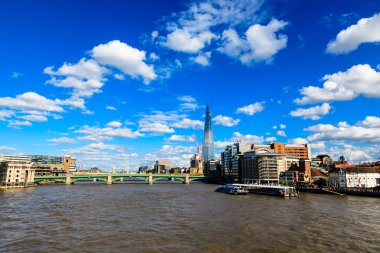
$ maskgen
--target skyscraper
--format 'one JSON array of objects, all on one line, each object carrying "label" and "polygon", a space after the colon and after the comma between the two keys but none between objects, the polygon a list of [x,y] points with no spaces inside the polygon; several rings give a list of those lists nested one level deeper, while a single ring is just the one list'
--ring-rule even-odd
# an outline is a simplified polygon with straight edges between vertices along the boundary
[{"label": "skyscraper", "polygon": [[214,158],[214,143],[212,125],[211,114],[209,105],[207,105],[206,108],[206,113],[204,130],[203,145],[202,147],[203,159],[206,162]]}]

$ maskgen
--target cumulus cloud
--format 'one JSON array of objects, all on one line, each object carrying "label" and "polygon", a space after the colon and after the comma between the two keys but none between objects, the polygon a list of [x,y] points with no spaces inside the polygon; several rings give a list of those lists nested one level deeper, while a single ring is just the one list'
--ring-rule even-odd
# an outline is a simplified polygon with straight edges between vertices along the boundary
[{"label": "cumulus cloud", "polygon": [[[210,64],[211,52],[214,41],[219,45],[218,51],[231,57],[239,59],[242,63],[248,65],[253,61],[266,61],[270,62],[274,55],[280,50],[286,47],[287,41],[287,35],[277,33],[287,26],[287,22],[278,20],[274,18],[266,25],[259,24],[262,18],[258,12],[264,1],[260,0],[242,0],[238,1],[218,0],[203,0],[205,1],[192,2],[187,10],[177,13],[173,13],[170,18],[166,18],[166,30],[159,36],[156,32],[153,40],[158,37],[161,45],[172,50],[189,54],[199,54],[195,57],[191,57],[192,61],[201,65],[206,66]],[[210,52],[210,55],[203,53],[206,51]]]},{"label": "cumulus cloud", "polygon": [[196,99],[194,97],[190,96],[181,96],[177,98],[179,101],[184,102],[180,104],[180,109],[184,111],[193,111],[201,107],[196,103]]},{"label": "cumulus cloud", "polygon": [[367,64],[360,64],[352,67],[344,72],[339,72],[329,75],[325,75],[322,79],[324,82],[322,87],[311,86],[303,87],[299,92],[304,96],[301,98],[297,98],[294,102],[301,105],[306,104],[325,102],[340,101],[351,100],[361,95],[372,98],[380,98],[380,73]]},{"label": "cumulus cloud", "polygon": [[358,123],[358,125],[361,125],[365,127],[372,128],[380,128],[380,118],[375,116],[367,116],[364,120]]},{"label": "cumulus cloud", "polygon": [[115,138],[113,137],[126,138],[136,138],[145,135],[138,131],[134,131],[128,128],[124,128],[120,127],[120,128],[107,127],[103,128],[97,127],[93,127],[86,125],[75,131],[75,133],[79,133],[86,134],[86,136],[78,137],[79,140],[95,141],[108,140]]},{"label": "cumulus cloud", "polygon": [[231,117],[220,115],[219,115],[215,117],[214,116],[213,121],[214,121],[216,125],[220,125],[229,127],[236,126],[240,121],[240,119],[234,119]]},{"label": "cumulus cloud", "polygon": [[266,102],[256,102],[256,103],[241,107],[237,108],[236,114],[237,113],[241,113],[246,114],[251,116],[258,112],[260,112],[264,110],[264,103]]},{"label": "cumulus cloud", "polygon": [[15,113],[13,111],[9,110],[0,110],[0,120],[4,121],[5,120],[8,118],[12,117]]},{"label": "cumulus cloud", "polygon": [[194,135],[189,136],[183,135],[171,135],[170,137],[165,139],[165,140],[169,141],[173,141],[188,142],[194,142],[195,140]]},{"label": "cumulus cloud", "polygon": [[290,112],[290,115],[293,117],[301,117],[304,119],[306,119],[317,120],[321,118],[321,115],[324,115],[328,114],[331,108],[331,106],[327,103],[323,103],[322,105],[318,106],[311,107],[306,109],[302,108],[300,108]]},{"label": "cumulus cloud", "polygon": [[253,61],[268,61],[270,62],[274,55],[280,50],[285,48],[287,44],[287,36],[283,34],[276,34],[287,26],[287,22],[273,19],[266,25],[255,24],[249,27],[245,34],[245,38],[241,38],[235,29],[230,28],[222,33],[222,46],[217,50],[231,57],[239,59],[244,64],[249,65]]},{"label": "cumulus cloud", "polygon": [[197,56],[192,58],[193,61],[198,64],[205,67],[206,66],[210,65],[211,52],[209,52],[211,51],[200,54]]},{"label": "cumulus cloud", "polygon": [[185,29],[178,29],[167,35],[166,41],[165,41],[160,44],[175,51],[187,53],[197,53],[207,45],[205,44],[210,44],[212,39],[216,38],[216,35],[208,31],[205,31],[198,34],[191,34],[189,30]]},{"label": "cumulus cloud", "polygon": [[57,101],[51,100],[34,92],[27,92],[22,94],[18,95],[14,98],[10,97],[0,97],[0,107],[4,107],[12,109],[23,110],[34,110],[43,111],[58,112],[62,112],[65,110],[57,104]]},{"label": "cumulus cloud", "polygon": [[139,124],[139,131],[143,132],[162,133],[174,133],[175,131],[174,129],[163,123],[155,122],[140,121]]},{"label": "cumulus cloud", "polygon": [[66,137],[62,137],[60,138],[56,138],[48,139],[48,142],[58,144],[69,143],[73,144],[71,143],[76,143],[76,141],[74,139]]},{"label": "cumulus cloud", "polygon": [[163,159],[172,161],[172,166],[175,167],[189,167],[190,163],[190,159],[193,154],[195,153],[195,149],[194,145],[190,146],[170,145],[163,145],[162,148],[154,152],[146,154],[142,160],[141,162],[145,164],[153,164],[158,160]]},{"label": "cumulus cloud", "polygon": [[18,150],[16,148],[7,146],[0,146],[0,150],[5,151],[13,151]]},{"label": "cumulus cloud", "polygon": [[107,122],[107,126],[117,128],[122,126],[122,123],[118,121],[112,121],[108,123]]},{"label": "cumulus cloud", "polygon": [[344,30],[340,31],[334,40],[329,42],[327,46],[327,52],[335,54],[341,54],[350,52],[356,50],[361,44],[366,43],[371,43],[380,42],[380,14],[378,13],[369,18],[363,18],[358,21],[355,25],[350,26]]},{"label": "cumulus cloud", "polygon": [[335,126],[331,124],[320,124],[309,127],[303,130],[308,131],[314,133],[307,137],[309,141],[348,141],[366,143],[378,143],[380,140],[380,128],[375,125],[368,125],[368,121],[367,117],[364,121],[360,121],[355,125],[350,125],[346,122],[340,122]]},{"label": "cumulus cloud", "polygon": [[202,121],[198,120],[193,120],[188,118],[184,118],[180,121],[176,122],[171,125],[173,127],[179,128],[183,128],[188,129],[186,128],[199,129],[203,129],[203,127],[204,123]]},{"label": "cumulus cloud", "polygon": [[286,135],[285,131],[281,130],[279,131],[277,131],[277,135],[279,136],[286,137]]},{"label": "cumulus cloud", "polygon": [[141,77],[143,79],[145,84],[149,84],[149,83],[157,78],[157,76],[154,71],[153,65],[149,65],[145,63],[146,57],[146,52],[137,49],[132,47],[126,43],[122,42],[118,40],[114,40],[109,42],[105,44],[101,44],[93,48],[91,52],[95,60],[100,63],[106,65],[116,68],[133,78],[137,78]]}]

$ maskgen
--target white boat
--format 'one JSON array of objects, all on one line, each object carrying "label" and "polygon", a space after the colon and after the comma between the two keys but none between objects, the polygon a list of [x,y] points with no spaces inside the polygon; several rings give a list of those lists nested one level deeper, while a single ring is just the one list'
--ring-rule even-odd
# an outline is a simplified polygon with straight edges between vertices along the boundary
[{"label": "white boat", "polygon": [[233,185],[224,185],[217,187],[216,192],[220,192],[229,194],[238,195],[245,195],[249,193],[250,192],[246,189],[242,187]]}]

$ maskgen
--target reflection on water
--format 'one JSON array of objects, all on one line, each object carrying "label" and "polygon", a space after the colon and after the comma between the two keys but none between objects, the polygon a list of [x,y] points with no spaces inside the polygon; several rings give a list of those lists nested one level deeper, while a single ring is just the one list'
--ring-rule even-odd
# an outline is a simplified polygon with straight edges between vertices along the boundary
[{"label": "reflection on water", "polygon": [[197,183],[188,185],[168,184],[155,184],[151,186],[143,184],[96,185],[92,184],[41,186],[35,188],[0,191],[0,252],[163,252],[380,252],[380,200],[375,198],[309,194],[303,193],[299,199],[287,199],[260,195],[234,196],[213,192],[216,186]]}]

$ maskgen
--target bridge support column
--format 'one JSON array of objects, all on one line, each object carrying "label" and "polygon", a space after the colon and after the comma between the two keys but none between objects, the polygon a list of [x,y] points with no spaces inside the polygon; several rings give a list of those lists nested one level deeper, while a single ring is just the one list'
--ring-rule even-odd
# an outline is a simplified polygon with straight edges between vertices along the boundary
[{"label": "bridge support column", "polygon": [[68,175],[66,175],[65,185],[66,184],[67,185],[71,185],[71,177]]},{"label": "bridge support column", "polygon": [[111,185],[112,183],[112,177],[110,173],[107,175],[107,185]]},{"label": "bridge support column", "polygon": [[149,185],[153,184],[153,177],[152,173],[149,173],[148,178],[148,184],[151,184]]},{"label": "bridge support column", "polygon": [[186,174],[185,177],[184,184],[189,184],[190,183],[189,174]]},{"label": "bridge support column", "polygon": [[94,177],[93,182],[96,182],[98,180],[95,178]]}]

